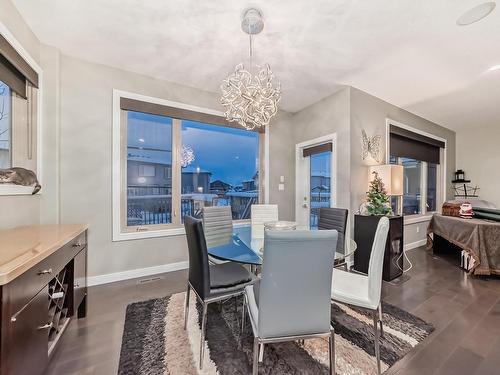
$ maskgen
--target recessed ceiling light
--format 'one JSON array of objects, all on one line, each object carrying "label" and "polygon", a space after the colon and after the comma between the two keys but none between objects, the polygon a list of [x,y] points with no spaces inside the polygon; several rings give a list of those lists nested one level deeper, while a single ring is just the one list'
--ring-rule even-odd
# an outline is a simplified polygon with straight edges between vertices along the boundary
[{"label": "recessed ceiling light", "polygon": [[490,71],[493,71],[500,70],[500,64],[496,65],[491,66],[488,70]]},{"label": "recessed ceiling light", "polygon": [[496,6],[496,2],[490,1],[492,2],[486,2],[476,6],[473,8],[467,11],[459,17],[457,21],[457,25],[464,26],[472,24],[481,20],[490,14],[494,10]]}]

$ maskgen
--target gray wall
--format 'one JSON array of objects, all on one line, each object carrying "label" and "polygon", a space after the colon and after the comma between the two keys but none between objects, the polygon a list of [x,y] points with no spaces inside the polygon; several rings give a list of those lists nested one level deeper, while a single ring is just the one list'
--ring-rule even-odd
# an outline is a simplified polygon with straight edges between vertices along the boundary
[{"label": "gray wall", "polygon": [[[377,134],[382,135],[382,142],[381,146],[383,163],[385,163],[386,125],[386,117],[404,124],[443,138],[447,139],[446,164],[446,174],[447,188],[446,195],[448,199],[453,196],[450,184],[455,170],[455,132],[411,113],[355,88],[350,88],[351,148],[351,209],[354,213],[364,200],[367,187],[367,167],[377,163],[372,159],[362,160],[361,156],[362,144],[362,128],[366,131],[369,137]],[[418,225],[414,224],[405,227],[405,243],[411,243],[425,240],[427,223]]]},{"label": "gray wall", "polygon": [[[269,197],[270,203],[278,204],[279,208],[279,220],[294,220],[295,216],[295,146],[293,135],[294,124],[292,115],[285,112],[281,112],[273,119],[269,129],[269,152],[270,156],[269,161]],[[285,180],[285,191],[279,191],[278,188],[280,181],[280,176],[284,176]]]},{"label": "gray wall", "polygon": [[490,201],[500,208],[500,196],[499,192],[500,182],[500,174],[499,170],[500,160],[499,143],[500,145],[500,127],[485,127],[475,126],[468,129],[461,129],[457,130],[457,168],[462,169],[466,172],[466,178],[471,180],[471,186],[480,186],[479,195],[480,199]]},{"label": "gray wall", "polygon": [[[337,182],[336,203],[337,207],[350,208],[350,160],[349,97],[350,93],[349,88],[345,88],[340,91],[300,111],[294,115],[292,119],[293,127],[293,143],[291,147],[293,155],[292,162],[295,173],[295,145],[299,143],[333,133],[337,133],[337,148],[336,152],[337,160]],[[295,205],[295,194],[291,204]]]}]

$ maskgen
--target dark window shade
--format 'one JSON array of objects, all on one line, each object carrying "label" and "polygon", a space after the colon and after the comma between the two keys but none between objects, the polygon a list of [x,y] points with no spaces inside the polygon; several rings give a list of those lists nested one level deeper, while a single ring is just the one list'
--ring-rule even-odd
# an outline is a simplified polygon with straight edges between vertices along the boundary
[{"label": "dark window shade", "polygon": [[[38,88],[39,84],[39,78],[37,73],[19,54],[10,44],[4,37],[0,35],[0,55],[3,57],[0,63],[2,66],[2,75],[7,68],[13,75],[19,76],[19,75],[23,76],[25,80],[29,81],[32,85]],[[25,91],[24,89],[24,94],[18,92],[19,95],[26,97]],[[6,60],[11,65],[5,64]],[[17,92],[17,88],[13,87],[12,88]]]},{"label": "dark window shade", "polygon": [[391,125],[390,128],[390,156],[411,158],[422,161],[439,164],[440,162],[440,148],[445,148],[445,143],[441,141],[428,137]]},{"label": "dark window shade", "polygon": [[12,66],[13,65],[0,54],[0,80],[6,84],[15,92],[22,97],[26,99],[27,98],[26,91],[26,82],[25,77]]},{"label": "dark window shade", "polygon": [[[229,127],[233,128],[244,129],[244,128],[235,123],[227,121],[224,117],[216,115],[192,111],[184,109],[146,102],[128,98],[120,98],[120,108],[123,110],[145,113],[192,121]],[[254,131],[263,133],[265,129],[255,129]]]},{"label": "dark window shade", "polygon": [[390,125],[390,133],[402,137],[408,138],[408,139],[424,143],[441,148],[445,148],[445,142],[432,138],[413,132],[409,130],[398,127],[394,125]]},{"label": "dark window shade", "polygon": [[303,149],[303,157],[307,157],[316,154],[318,154],[326,152],[331,152],[332,150],[332,142],[322,144],[306,148]]}]

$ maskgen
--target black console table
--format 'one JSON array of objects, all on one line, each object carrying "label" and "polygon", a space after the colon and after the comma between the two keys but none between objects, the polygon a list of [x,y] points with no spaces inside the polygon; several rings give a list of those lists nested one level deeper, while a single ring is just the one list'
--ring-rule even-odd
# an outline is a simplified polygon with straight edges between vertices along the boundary
[{"label": "black console table", "polygon": [[[401,256],[403,252],[403,216],[388,216],[390,224],[389,232],[384,257],[383,276],[383,280],[390,281],[402,275],[403,263],[403,256]],[[373,216],[355,215],[354,232],[354,239],[357,244],[357,249],[354,254],[354,269],[359,272],[368,273],[369,262],[374,238],[378,223],[382,216]]]}]

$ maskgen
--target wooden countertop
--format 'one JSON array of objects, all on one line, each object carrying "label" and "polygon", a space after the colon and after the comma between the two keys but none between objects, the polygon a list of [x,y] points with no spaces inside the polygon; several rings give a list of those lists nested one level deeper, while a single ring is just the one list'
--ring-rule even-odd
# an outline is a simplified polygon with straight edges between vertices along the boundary
[{"label": "wooden countertop", "polygon": [[74,238],[79,235],[87,229],[87,225],[77,224],[69,224],[67,225],[42,225],[26,226],[5,230],[0,230],[0,285],[5,285],[53,253]]}]

